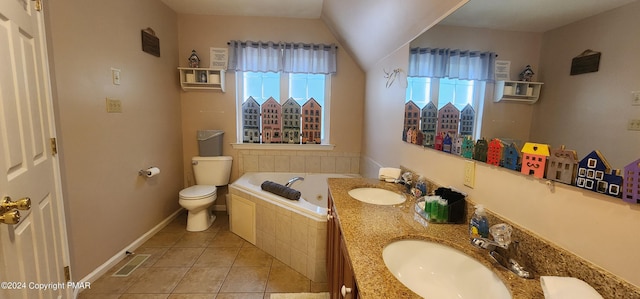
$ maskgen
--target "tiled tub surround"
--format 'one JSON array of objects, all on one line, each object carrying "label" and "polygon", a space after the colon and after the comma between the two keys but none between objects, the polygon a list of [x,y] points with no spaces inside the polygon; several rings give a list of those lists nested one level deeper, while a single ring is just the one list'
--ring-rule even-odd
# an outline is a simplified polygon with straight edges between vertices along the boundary
[{"label": "tiled tub surround", "polygon": [[[469,243],[468,224],[431,224],[425,225],[421,218],[412,210],[416,200],[410,196],[404,204],[393,206],[380,206],[363,203],[350,197],[347,192],[354,188],[369,186],[401,191],[401,186],[372,179],[354,178],[352,179],[329,179],[329,188],[333,199],[347,249],[353,268],[358,287],[359,297],[364,298],[421,298],[396,280],[386,267],[382,258],[382,250],[387,244],[400,239],[422,239],[442,243],[462,251],[489,267],[505,282],[514,299],[527,299],[544,298],[540,284],[539,275],[571,276],[581,279],[593,287],[605,298],[640,299],[640,289],[626,282],[567,251],[560,248],[505,220],[500,218],[488,211],[490,224],[505,222],[514,226],[513,239],[519,241],[519,252],[529,255],[522,258],[529,261],[536,275],[535,279],[522,279],[492,261],[486,250],[475,248]],[[472,214],[473,202],[467,202],[467,219]],[[429,190],[435,189],[431,185]]]},{"label": "tiled tub surround", "polygon": [[[239,175],[249,172],[291,172],[314,173],[359,173],[360,153],[337,152],[333,151],[299,150],[239,150],[237,159]],[[303,147],[306,145],[299,145]]]},{"label": "tiled tub surround", "polygon": [[[315,282],[326,282],[326,257],[327,199],[328,194],[327,177],[351,177],[355,175],[339,174],[272,173],[246,173],[229,186],[230,193],[255,203],[256,246],[307,277]],[[297,181],[291,186],[302,193],[300,201],[292,201],[261,190],[260,184],[267,179],[284,185],[291,178],[298,176],[304,177],[304,181]]]}]

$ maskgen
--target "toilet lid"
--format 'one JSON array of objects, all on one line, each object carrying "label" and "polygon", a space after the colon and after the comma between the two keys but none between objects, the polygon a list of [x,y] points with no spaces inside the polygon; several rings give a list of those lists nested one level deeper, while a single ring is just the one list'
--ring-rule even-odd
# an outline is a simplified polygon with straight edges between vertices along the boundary
[{"label": "toilet lid", "polygon": [[180,191],[179,195],[181,199],[199,199],[215,195],[217,190],[216,186],[208,185],[196,185],[189,187]]}]

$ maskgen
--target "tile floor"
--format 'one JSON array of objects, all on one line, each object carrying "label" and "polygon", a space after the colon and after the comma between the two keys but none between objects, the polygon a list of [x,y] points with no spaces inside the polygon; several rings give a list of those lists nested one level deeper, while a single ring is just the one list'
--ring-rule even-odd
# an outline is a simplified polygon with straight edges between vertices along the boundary
[{"label": "tile floor", "polygon": [[216,212],[217,218],[211,228],[202,232],[186,232],[186,211],[179,216],[134,252],[138,254],[151,254],[150,258],[128,277],[111,277],[113,273],[121,268],[130,258],[125,259],[91,284],[91,288],[80,293],[79,299],[132,299],[136,298],[155,299],[176,299],[180,298],[207,299],[247,298],[268,299],[271,293],[327,292],[327,284],[312,281],[258,248],[229,231],[227,212]]}]

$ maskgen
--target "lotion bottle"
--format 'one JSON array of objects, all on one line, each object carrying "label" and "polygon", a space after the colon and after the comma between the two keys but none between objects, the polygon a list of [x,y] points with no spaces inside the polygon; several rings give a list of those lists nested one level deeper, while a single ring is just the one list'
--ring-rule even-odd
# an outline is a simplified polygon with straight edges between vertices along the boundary
[{"label": "lotion bottle", "polygon": [[489,225],[483,205],[479,204],[475,206],[476,210],[471,218],[469,225],[469,232],[471,238],[488,238],[489,232]]}]

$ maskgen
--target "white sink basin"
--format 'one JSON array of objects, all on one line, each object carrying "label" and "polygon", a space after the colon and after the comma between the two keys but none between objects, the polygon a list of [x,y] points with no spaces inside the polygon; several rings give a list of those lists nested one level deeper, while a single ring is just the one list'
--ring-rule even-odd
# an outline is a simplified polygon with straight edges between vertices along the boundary
[{"label": "white sink basin", "polygon": [[478,261],[453,248],[440,244],[422,240],[400,240],[389,244],[383,250],[383,259],[386,266],[400,282],[417,294],[425,298],[450,299],[468,298],[483,299],[494,299],[511,298],[509,291],[497,275]]},{"label": "white sink basin", "polygon": [[358,188],[350,190],[348,193],[350,196],[360,201],[372,204],[381,205],[391,205],[403,203],[406,199],[406,197],[402,195],[388,190],[377,188],[370,188]]}]

